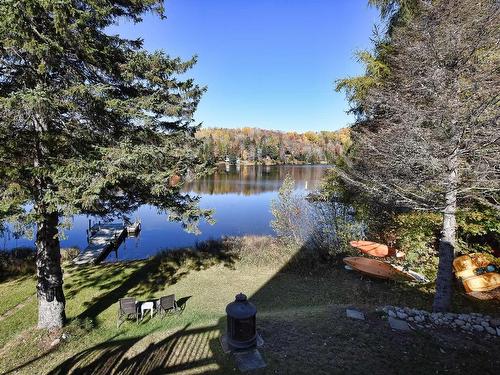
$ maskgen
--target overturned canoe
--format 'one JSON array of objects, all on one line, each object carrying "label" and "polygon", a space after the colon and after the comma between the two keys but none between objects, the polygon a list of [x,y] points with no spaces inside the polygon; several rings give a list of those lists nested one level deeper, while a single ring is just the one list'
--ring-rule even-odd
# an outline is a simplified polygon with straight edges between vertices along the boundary
[{"label": "overturned canoe", "polygon": [[465,289],[467,293],[474,292],[485,292],[493,290],[500,287],[500,274],[495,272],[487,273],[475,276],[469,277],[463,280],[463,284]]},{"label": "overturned canoe", "polygon": [[401,280],[410,281],[415,281],[415,278],[409,274],[403,271],[396,268],[392,265],[388,263],[372,259],[361,257],[347,257],[343,259],[344,262],[355,270],[367,275],[370,276],[383,279]]}]

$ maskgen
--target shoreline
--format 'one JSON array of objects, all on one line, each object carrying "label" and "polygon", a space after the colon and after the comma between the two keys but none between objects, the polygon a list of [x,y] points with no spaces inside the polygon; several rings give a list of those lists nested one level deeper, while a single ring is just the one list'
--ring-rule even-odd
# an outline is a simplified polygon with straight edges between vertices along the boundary
[{"label": "shoreline", "polygon": [[275,161],[268,162],[262,161],[263,162],[252,161],[248,161],[244,160],[237,163],[230,163],[223,161],[218,161],[213,164],[220,166],[239,166],[237,165],[244,166],[312,166],[310,167],[319,166],[329,166],[333,165],[326,161],[322,161],[318,163],[308,163],[299,161],[293,162],[286,162],[288,163]]}]

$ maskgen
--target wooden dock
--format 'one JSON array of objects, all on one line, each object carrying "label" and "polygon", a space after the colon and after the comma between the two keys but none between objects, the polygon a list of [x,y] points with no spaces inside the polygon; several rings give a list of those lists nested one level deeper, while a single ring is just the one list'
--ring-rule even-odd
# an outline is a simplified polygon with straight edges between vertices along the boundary
[{"label": "wooden dock", "polygon": [[97,263],[104,259],[109,253],[111,251],[118,248],[127,234],[127,228],[125,225],[116,223],[99,223],[91,227],[89,231],[89,244],[77,257],[73,259],[73,263],[79,265]]}]

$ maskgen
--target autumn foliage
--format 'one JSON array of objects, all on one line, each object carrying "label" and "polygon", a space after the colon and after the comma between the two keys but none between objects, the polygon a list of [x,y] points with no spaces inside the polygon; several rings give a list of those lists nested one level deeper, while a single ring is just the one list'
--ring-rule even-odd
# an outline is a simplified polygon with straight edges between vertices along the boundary
[{"label": "autumn foliage", "polygon": [[349,129],[341,129],[337,131],[327,131],[315,132],[309,131],[304,133],[292,132],[285,132],[246,127],[238,129],[210,128],[200,129],[196,136],[204,141],[202,152],[204,159],[216,162],[229,160],[233,162],[237,159],[253,163],[289,163],[293,164],[308,163],[331,163],[350,145]]}]

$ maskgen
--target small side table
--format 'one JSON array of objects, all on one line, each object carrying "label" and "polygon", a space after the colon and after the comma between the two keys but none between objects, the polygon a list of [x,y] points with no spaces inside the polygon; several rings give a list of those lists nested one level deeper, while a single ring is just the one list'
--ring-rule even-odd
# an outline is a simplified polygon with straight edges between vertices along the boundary
[{"label": "small side table", "polygon": [[148,302],[143,302],[140,307],[141,311],[141,320],[143,320],[144,315],[145,311],[150,310],[151,317],[152,319],[155,308],[155,303],[152,301],[146,301]]}]

